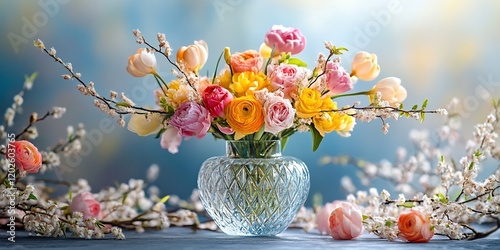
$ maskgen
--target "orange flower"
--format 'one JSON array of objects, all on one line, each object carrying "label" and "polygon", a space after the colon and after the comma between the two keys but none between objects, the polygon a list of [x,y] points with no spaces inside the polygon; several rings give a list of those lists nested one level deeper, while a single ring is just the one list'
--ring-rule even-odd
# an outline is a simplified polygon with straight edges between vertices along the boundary
[{"label": "orange flower", "polygon": [[417,242],[424,243],[429,241],[433,237],[434,233],[433,229],[430,224],[429,216],[417,210],[409,210],[400,214],[398,221],[398,228],[400,232],[398,235],[400,238],[409,242]]},{"label": "orange flower", "polygon": [[260,103],[252,96],[245,96],[233,99],[225,108],[226,121],[229,125],[235,132],[235,139],[238,140],[249,134],[255,133],[261,128],[264,123],[264,116],[263,109]]},{"label": "orange flower", "polygon": [[176,58],[178,63],[184,65],[185,70],[192,71],[197,74],[199,70],[203,67],[206,62],[208,58],[208,47],[205,41],[199,40],[200,41],[195,41],[193,45],[185,46],[182,47],[178,50]]},{"label": "orange flower", "polygon": [[21,171],[25,171],[28,173],[37,173],[41,167],[42,163],[42,157],[40,153],[36,147],[30,142],[25,140],[16,141],[12,142],[10,147],[14,147],[15,151],[15,155],[14,155],[16,167]]}]

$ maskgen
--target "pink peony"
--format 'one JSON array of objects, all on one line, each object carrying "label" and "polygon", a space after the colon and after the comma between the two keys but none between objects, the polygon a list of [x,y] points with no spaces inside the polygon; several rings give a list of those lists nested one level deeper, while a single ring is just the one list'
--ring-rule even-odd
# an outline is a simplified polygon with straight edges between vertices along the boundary
[{"label": "pink peony", "polygon": [[[9,149],[14,148],[15,152],[14,158],[16,167],[21,171],[25,171],[28,173],[37,173],[41,167],[42,163],[42,157],[40,153],[36,147],[30,142],[25,140],[18,141],[10,142]],[[11,154],[8,154],[9,158]]]},{"label": "pink peony", "polygon": [[230,63],[233,71],[233,73],[240,73],[250,71],[256,73],[257,73],[261,70],[263,63],[263,58],[260,54],[260,53],[254,50],[248,50],[242,53],[234,53],[231,57]]},{"label": "pink peony", "polygon": [[340,94],[350,90],[354,87],[350,77],[349,73],[341,66],[337,63],[329,61],[326,66],[326,76],[327,88],[330,90],[331,94]]},{"label": "pink peony", "polygon": [[83,215],[83,219],[94,218],[98,218],[100,211],[100,204],[94,197],[90,192],[81,192],[72,199],[71,203],[69,208],[71,213],[76,212],[81,212]]},{"label": "pink peony", "polygon": [[269,95],[269,96],[264,104],[265,120],[265,132],[269,132],[276,135],[285,129],[289,128],[293,125],[295,114],[295,110],[292,106],[291,102],[287,99],[283,99],[282,97],[278,96]]},{"label": "pink peony", "polygon": [[434,232],[430,224],[429,216],[417,210],[409,210],[400,214],[398,221],[398,228],[400,232],[398,236],[402,239],[409,242],[417,242],[424,243],[429,241],[434,236]]},{"label": "pink peony", "polygon": [[329,219],[331,234],[332,237],[337,240],[348,240],[353,239],[361,235],[363,229],[362,220],[362,216],[361,212],[357,206],[351,203],[347,202],[342,202],[331,212]]},{"label": "pink peony", "polygon": [[160,142],[160,144],[163,149],[167,149],[170,153],[174,154],[178,152],[178,148],[181,143],[182,139],[180,132],[176,127],[172,126],[168,126],[164,132],[163,133]]},{"label": "pink peony", "polygon": [[194,136],[199,139],[205,136],[209,129],[211,124],[211,118],[209,113],[207,109],[197,103],[193,101],[188,101],[181,104],[172,116],[169,123],[170,125],[175,127],[179,130],[181,135],[189,137]]},{"label": "pink peony", "polygon": [[264,40],[265,44],[271,48],[275,48],[275,52],[279,54],[282,52],[286,53],[297,54],[301,52],[305,48],[306,44],[306,39],[298,29],[290,27],[285,27],[281,25],[273,25],[271,29],[267,33]]},{"label": "pink peony", "polygon": [[317,227],[320,234],[326,234],[330,235],[331,231],[329,225],[329,218],[333,210],[339,205],[341,201],[333,201],[335,202],[327,203],[323,206],[322,207],[316,217]]},{"label": "pink peony", "polygon": [[209,112],[212,117],[224,117],[224,109],[227,104],[233,99],[233,95],[226,89],[216,84],[206,87],[202,95],[203,101],[205,107]]},{"label": "pink peony", "polygon": [[268,66],[268,75],[271,85],[272,89],[281,89],[285,96],[285,98],[292,99],[292,95],[296,94],[298,87],[302,81],[302,80],[307,79],[307,73],[305,69],[293,65],[282,64],[277,66]]}]

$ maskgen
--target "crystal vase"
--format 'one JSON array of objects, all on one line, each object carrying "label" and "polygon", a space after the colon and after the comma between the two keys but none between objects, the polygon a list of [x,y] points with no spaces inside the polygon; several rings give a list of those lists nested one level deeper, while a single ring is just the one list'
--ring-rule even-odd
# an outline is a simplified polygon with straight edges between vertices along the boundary
[{"label": "crystal vase", "polygon": [[296,158],[281,155],[281,146],[279,140],[265,141],[226,141],[226,156],[210,157],[202,164],[198,177],[198,185],[201,201],[206,211],[222,231],[229,235],[256,236],[269,236],[276,235],[284,231],[290,225],[300,208],[304,203],[308,195],[310,183],[308,169],[304,162]]}]

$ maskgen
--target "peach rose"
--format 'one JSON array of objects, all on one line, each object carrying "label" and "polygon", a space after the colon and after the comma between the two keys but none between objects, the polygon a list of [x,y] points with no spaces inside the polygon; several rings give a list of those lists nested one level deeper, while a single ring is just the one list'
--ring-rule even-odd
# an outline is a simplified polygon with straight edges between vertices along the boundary
[{"label": "peach rose", "polygon": [[396,105],[401,103],[405,100],[407,96],[407,92],[405,88],[401,84],[401,79],[394,77],[388,77],[379,81],[370,91],[369,97],[372,104],[375,100],[377,92],[381,92],[381,100],[389,102],[392,106],[396,106]]},{"label": "peach rose", "polygon": [[14,158],[16,167],[21,171],[25,171],[28,173],[37,173],[41,167],[42,163],[42,158],[41,154],[35,146],[31,142],[24,140],[17,141],[11,142],[9,148],[14,147],[15,149],[15,154]]},{"label": "peach rose", "polygon": [[400,232],[398,236],[402,239],[409,242],[417,242],[424,243],[429,241],[434,236],[434,232],[430,222],[429,216],[417,210],[409,210],[400,214],[398,221],[398,228]]},{"label": "peach rose", "polygon": [[129,57],[128,64],[126,69],[128,73],[135,77],[141,77],[145,76],[149,74],[155,74],[156,60],[154,53],[149,52],[144,48],[140,48],[137,52]]},{"label": "peach rose", "polygon": [[69,208],[71,213],[76,212],[81,212],[83,215],[83,219],[94,218],[98,218],[100,211],[100,204],[94,197],[90,192],[81,192],[72,199],[71,203]]},{"label": "peach rose", "polygon": [[330,235],[331,231],[329,225],[329,218],[333,210],[339,205],[341,201],[333,201],[335,202],[327,203],[323,206],[321,208],[316,218],[317,227],[320,234],[325,234]]},{"label": "peach rose", "polygon": [[348,240],[353,239],[357,237],[361,234],[363,230],[362,219],[362,214],[359,208],[355,205],[351,203],[347,202],[342,202],[331,212],[329,219],[331,234],[332,237],[337,240]]},{"label": "peach rose", "polygon": [[195,41],[193,45],[185,46],[182,47],[178,50],[176,59],[179,64],[183,64],[185,69],[189,71],[193,71],[196,75],[199,70],[203,67],[206,62],[208,58],[208,47],[205,41],[199,40],[200,41]]},{"label": "peach rose", "polygon": [[247,50],[247,51],[240,53],[235,53],[231,56],[230,60],[230,64],[233,70],[233,73],[239,73],[249,71],[253,72],[258,73],[262,67],[263,63],[263,57],[257,51],[253,50]]},{"label": "peach rose", "polygon": [[355,76],[360,79],[366,81],[370,81],[374,79],[379,75],[380,71],[380,67],[377,63],[377,57],[375,54],[362,51],[359,51],[354,57],[352,64],[352,69],[351,76]]}]

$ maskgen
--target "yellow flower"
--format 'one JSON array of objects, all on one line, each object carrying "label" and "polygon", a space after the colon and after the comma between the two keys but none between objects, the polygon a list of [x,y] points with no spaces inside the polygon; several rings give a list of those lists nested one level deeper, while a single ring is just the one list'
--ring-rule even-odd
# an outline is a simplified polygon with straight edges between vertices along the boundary
[{"label": "yellow flower", "polygon": [[216,77],[216,83],[220,85],[222,87],[228,90],[230,90],[230,86],[232,81],[231,78],[231,74],[230,70],[225,70],[222,74]]},{"label": "yellow flower", "polygon": [[[327,112],[323,112],[320,114],[313,117],[313,123],[316,129],[324,138],[325,133],[329,133],[333,131],[337,131],[340,135],[345,137],[350,136],[350,132],[353,128],[355,124],[355,119],[351,116],[342,112],[329,111]],[[334,103],[334,109],[338,109],[336,103]]]},{"label": "yellow flower", "polygon": [[237,97],[239,97],[253,94],[254,91],[261,90],[270,86],[269,80],[268,80],[266,75],[262,72],[255,73],[249,71],[247,72],[237,73],[233,75],[232,79],[232,83],[229,87],[229,90]]},{"label": "yellow flower", "polygon": [[168,89],[165,90],[166,94],[165,98],[168,105],[174,108],[176,108],[181,104],[189,100],[189,96],[193,94],[193,89],[189,86],[187,84],[183,84],[178,80],[172,80],[168,85]]},{"label": "yellow flower", "polygon": [[332,102],[330,98],[321,98],[321,94],[318,90],[307,88],[305,88],[300,94],[298,99],[295,104],[296,113],[299,118],[311,118],[315,116],[320,114],[322,110],[334,109],[330,107]]},{"label": "yellow flower", "polygon": [[229,125],[235,132],[235,139],[238,140],[249,134],[255,133],[261,128],[264,123],[264,118],[263,109],[260,103],[251,95],[236,98],[231,101],[225,108],[225,112],[226,120]]},{"label": "yellow flower", "polygon": [[361,51],[354,56],[352,64],[352,71],[351,76],[355,76],[360,79],[366,81],[370,81],[374,79],[379,75],[380,71],[380,67],[377,62],[377,57],[375,54]]},{"label": "yellow flower", "polygon": [[[158,133],[158,132],[162,127],[162,123],[163,117],[157,114],[150,114],[148,118],[143,114],[132,114],[129,121],[127,129],[130,131],[135,133],[140,136],[146,136]],[[152,107],[144,106],[149,109]]]}]

